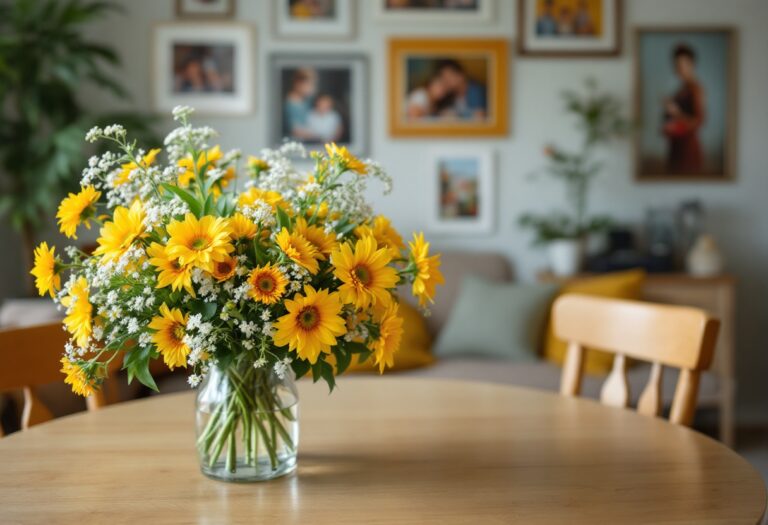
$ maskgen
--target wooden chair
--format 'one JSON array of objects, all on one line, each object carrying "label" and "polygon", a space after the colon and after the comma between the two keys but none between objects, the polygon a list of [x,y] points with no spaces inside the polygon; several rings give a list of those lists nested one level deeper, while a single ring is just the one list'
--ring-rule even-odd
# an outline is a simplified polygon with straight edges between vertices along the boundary
[{"label": "wooden chair", "polygon": [[695,411],[701,372],[709,367],[712,360],[720,321],[711,318],[702,310],[690,307],[671,306],[574,294],[567,294],[557,299],[553,306],[554,330],[557,337],[568,342],[568,349],[561,380],[560,393],[565,396],[576,396],[580,393],[584,359],[584,347],[592,347],[615,353],[613,368],[602,387],[600,401],[608,406],[628,407],[630,394],[626,373],[627,357],[652,363],[649,380],[639,399],[637,411],[648,416],[660,416],[662,409],[662,376],[664,366],[680,368],[669,419],[674,424],[691,425]]},{"label": "wooden chair", "polygon": [[[0,330],[0,393],[18,390],[22,390],[24,403],[21,421],[22,430],[49,420],[54,417],[36,395],[35,388],[42,385],[63,381],[60,359],[68,336],[59,322],[50,324]],[[107,404],[101,391],[86,399],[88,410],[96,409]],[[0,427],[0,437],[4,434]]]}]

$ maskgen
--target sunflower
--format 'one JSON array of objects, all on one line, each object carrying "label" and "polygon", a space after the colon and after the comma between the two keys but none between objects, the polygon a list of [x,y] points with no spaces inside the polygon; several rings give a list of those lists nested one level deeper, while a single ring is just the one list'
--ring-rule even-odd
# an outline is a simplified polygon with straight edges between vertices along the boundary
[{"label": "sunflower", "polygon": [[355,229],[355,233],[358,238],[362,238],[368,235],[372,235],[376,240],[379,247],[387,247],[393,259],[401,257],[401,250],[406,247],[401,236],[392,226],[390,220],[384,216],[378,216],[374,219],[372,224],[361,225]]},{"label": "sunflower", "polygon": [[181,172],[178,177],[177,183],[181,188],[187,188],[195,177],[195,169],[202,178],[209,167],[215,167],[216,163],[221,159],[223,155],[219,146],[217,145],[206,151],[200,152],[196,164],[190,156],[183,158],[177,162]]},{"label": "sunflower", "polygon": [[244,240],[249,240],[255,238],[258,232],[258,227],[254,222],[239,212],[230,217],[229,219],[230,233],[230,238],[235,241]]},{"label": "sunflower", "polygon": [[84,277],[79,277],[72,285],[69,290],[69,294],[61,300],[62,305],[66,307],[66,311],[67,315],[64,319],[65,326],[78,346],[82,348],[87,346],[92,333],[92,308],[89,295],[90,294],[88,282]]},{"label": "sunflower", "polygon": [[398,304],[392,301],[392,304],[386,309],[378,320],[379,326],[379,333],[378,338],[370,342],[368,346],[373,353],[374,359],[374,363],[378,365],[381,374],[385,368],[394,366],[394,354],[399,350],[403,332],[403,319],[397,315],[398,309]]},{"label": "sunflower", "polygon": [[116,208],[114,212],[113,220],[104,224],[100,231],[101,236],[97,239],[98,247],[94,251],[94,255],[102,255],[102,262],[118,260],[132,245],[136,240],[146,236],[144,224],[145,214],[142,203],[137,199],[129,209],[121,206]]},{"label": "sunflower", "polygon": [[323,260],[335,249],[338,244],[335,234],[331,232],[327,232],[321,227],[314,225],[309,225],[306,219],[299,217],[296,221],[294,227],[294,231],[304,237],[318,252],[317,258]]},{"label": "sunflower", "polygon": [[58,220],[60,231],[69,238],[77,239],[76,232],[77,227],[82,224],[90,230],[90,218],[94,216],[96,212],[96,204],[101,196],[101,192],[95,190],[94,186],[90,185],[83,188],[78,194],[71,193],[62,201],[58,209],[56,217]]},{"label": "sunflower", "polygon": [[338,147],[335,143],[325,144],[326,152],[331,159],[336,159],[339,163],[343,170],[353,171],[359,174],[363,175],[367,173],[367,167],[365,163],[351,154],[346,147]]},{"label": "sunflower", "polygon": [[423,307],[428,301],[433,302],[435,291],[436,284],[443,284],[445,281],[443,276],[439,269],[440,264],[440,255],[429,256],[429,243],[425,242],[423,233],[414,234],[414,241],[409,243],[411,254],[411,260],[416,269],[412,289],[413,295],[419,299],[419,304]]},{"label": "sunflower", "polygon": [[256,267],[250,274],[247,281],[250,285],[249,296],[259,302],[266,304],[274,304],[281,298],[285,291],[288,281],[284,274],[276,267],[271,264]]},{"label": "sunflower", "polygon": [[60,371],[66,375],[65,383],[71,385],[72,391],[76,394],[85,397],[92,395],[95,391],[95,382],[89,378],[85,370],[76,362],[71,360],[67,357],[62,357],[60,361],[62,367]]},{"label": "sunflower", "polygon": [[41,297],[47,293],[53,298],[55,293],[61,288],[61,278],[60,273],[62,268],[59,260],[55,255],[55,247],[49,248],[46,242],[42,242],[34,251],[34,266],[30,273],[35,277],[35,284]]},{"label": "sunflower", "polygon": [[157,156],[162,150],[158,148],[150,150],[139,162],[138,164],[132,161],[121,165],[121,170],[118,174],[113,183],[114,186],[118,186],[124,184],[129,181],[131,173],[139,168],[146,169],[153,164]]},{"label": "sunflower", "polygon": [[280,347],[288,345],[290,351],[295,351],[300,358],[307,360],[312,364],[316,363],[321,353],[331,353],[330,347],[336,345],[336,338],[346,333],[345,321],[339,315],[342,309],[342,305],[337,293],[331,293],[327,290],[316,291],[311,285],[305,285],[304,290],[304,295],[296,294],[293,299],[285,301],[285,306],[288,313],[277,320],[275,327],[274,343]]},{"label": "sunflower", "polygon": [[281,194],[277,192],[269,190],[264,190],[254,187],[252,187],[246,191],[240,194],[238,198],[238,205],[241,207],[254,206],[258,201],[262,201],[268,204],[274,210],[278,207],[285,209],[290,208],[284,200]]},{"label": "sunflower", "polygon": [[276,235],[276,241],[281,250],[292,260],[297,264],[305,268],[313,275],[317,273],[319,269],[317,257],[319,253],[309,241],[297,232],[290,233],[285,227]]},{"label": "sunflower", "polygon": [[183,221],[173,221],[167,227],[167,231],[170,237],[166,249],[168,256],[178,259],[180,265],[192,265],[211,273],[213,272],[213,263],[225,260],[234,249],[230,241],[230,230],[226,219],[219,217],[205,216],[198,220],[192,213],[187,213]]},{"label": "sunflower", "polygon": [[147,249],[147,254],[150,258],[149,263],[154,266],[160,272],[157,278],[157,288],[161,288],[171,286],[172,290],[176,291],[183,288],[193,297],[195,297],[195,292],[191,281],[192,266],[188,265],[180,265],[177,259],[168,256],[166,247],[158,243],[152,243]]},{"label": "sunflower", "polygon": [[186,367],[186,359],[190,352],[189,348],[183,341],[186,331],[186,325],[188,318],[188,314],[182,314],[181,310],[175,308],[171,310],[164,302],[159,309],[160,315],[153,317],[148,327],[156,332],[151,336],[153,342],[162,356],[166,365],[172,370],[176,367]]},{"label": "sunflower", "polygon": [[391,258],[386,248],[377,249],[377,242],[371,235],[357,241],[353,251],[349,243],[345,243],[331,253],[331,260],[334,268],[334,275],[343,283],[339,288],[340,295],[345,304],[352,304],[361,310],[372,304],[388,305],[391,300],[390,290],[396,286],[399,278],[395,269],[389,266]]},{"label": "sunflower", "polygon": [[226,281],[233,277],[235,274],[237,266],[237,262],[236,258],[230,256],[218,261],[214,261],[212,274],[215,279],[220,282]]}]

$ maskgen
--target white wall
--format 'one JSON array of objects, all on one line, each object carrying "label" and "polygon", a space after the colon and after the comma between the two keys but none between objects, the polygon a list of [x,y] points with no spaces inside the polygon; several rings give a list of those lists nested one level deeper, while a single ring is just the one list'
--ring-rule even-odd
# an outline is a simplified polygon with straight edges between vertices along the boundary
[{"label": "white wall", "polygon": [[[633,54],[631,28],[636,25],[732,25],[738,28],[739,74],[738,180],[731,184],[637,184],[632,181],[629,144],[615,145],[606,156],[607,167],[593,195],[593,211],[608,213],[625,222],[642,222],[647,206],[676,206],[683,198],[701,198],[708,213],[707,227],[718,238],[731,270],[738,278],[738,370],[740,382],[740,415],[751,419],[768,411],[768,349],[766,343],[768,280],[768,126],[768,31],[768,1],[756,0],[626,0],[625,48],[621,58],[593,60],[512,59],[510,105],[511,133],[506,137],[490,140],[436,140],[390,139],[387,129],[387,101],[386,40],[391,36],[498,36],[514,40],[516,31],[516,1],[498,0],[494,20],[489,25],[381,23],[373,18],[373,0],[358,0],[357,35],[352,41],[314,43],[275,40],[272,35],[271,0],[238,0],[237,20],[251,24],[256,32],[256,110],[251,116],[232,118],[207,118],[205,122],[220,130],[222,145],[254,152],[266,144],[269,96],[268,57],[278,51],[363,53],[368,57],[370,69],[370,156],[382,162],[395,179],[395,192],[385,199],[372,192],[378,210],[389,215],[403,231],[423,229],[426,223],[424,200],[428,193],[428,167],[424,151],[434,147],[459,143],[492,149],[496,154],[499,197],[496,232],[485,237],[430,237],[437,248],[454,247],[504,251],[514,263],[521,278],[529,279],[545,264],[543,254],[530,248],[526,237],[515,226],[516,217],[524,210],[548,210],[562,202],[561,188],[545,181],[531,183],[527,176],[542,163],[541,147],[549,139],[566,142],[574,139],[573,126],[563,119],[558,93],[566,87],[576,87],[587,76],[595,76],[603,87],[614,92],[631,104]],[[92,30],[95,37],[112,43],[124,57],[124,85],[133,93],[135,107],[143,109],[150,107],[151,87],[148,74],[153,23],[173,20],[172,0],[123,0],[126,16],[115,16]],[[88,99],[101,108],[114,107],[103,95],[87,93]],[[19,288],[6,283],[6,290]]]}]

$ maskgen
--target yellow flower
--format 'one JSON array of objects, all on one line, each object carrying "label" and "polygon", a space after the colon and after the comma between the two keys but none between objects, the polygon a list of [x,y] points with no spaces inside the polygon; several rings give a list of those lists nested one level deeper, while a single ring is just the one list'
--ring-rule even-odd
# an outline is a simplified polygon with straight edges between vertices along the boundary
[{"label": "yellow flower", "polygon": [[414,234],[414,241],[409,243],[411,254],[411,260],[416,268],[412,290],[413,295],[419,299],[419,303],[423,308],[428,302],[434,302],[433,299],[436,285],[445,283],[444,278],[439,269],[440,263],[440,255],[429,256],[429,243],[425,242],[423,233],[418,234]]},{"label": "yellow flower", "polygon": [[258,227],[254,222],[242,214],[237,212],[236,214],[229,218],[230,234],[231,239],[236,241],[241,240],[249,240],[255,238],[258,232]]},{"label": "yellow flower", "polygon": [[82,224],[90,230],[90,223],[89,219],[95,215],[96,209],[95,205],[100,197],[102,193],[95,190],[94,186],[90,185],[83,188],[78,194],[71,193],[62,201],[58,209],[56,217],[58,220],[60,231],[69,238],[77,239],[76,232],[77,227]]},{"label": "yellow flower", "polygon": [[229,240],[230,231],[226,219],[219,217],[205,216],[198,220],[192,213],[187,213],[183,221],[173,221],[167,227],[167,231],[170,237],[166,249],[167,253],[170,257],[177,258],[180,265],[193,265],[211,273],[213,272],[213,263],[227,259],[229,254],[235,249]]},{"label": "yellow flower", "polygon": [[157,243],[152,243],[147,250],[147,254],[150,258],[149,263],[156,267],[159,272],[157,288],[162,288],[170,285],[173,291],[177,291],[183,287],[192,297],[195,297],[195,292],[191,281],[192,266],[188,265],[180,265],[177,259],[168,256],[165,245]]},{"label": "yellow flower", "polygon": [[406,248],[402,238],[397,231],[393,228],[389,219],[384,216],[377,216],[374,220],[372,225],[367,224],[360,226],[355,229],[355,233],[358,238],[362,238],[368,235],[372,235],[376,240],[379,247],[387,247],[392,258],[398,258],[401,254],[401,250]]},{"label": "yellow flower", "polygon": [[164,302],[160,307],[159,311],[160,315],[153,317],[148,327],[156,332],[151,336],[153,342],[162,356],[165,364],[172,370],[176,367],[186,367],[186,359],[190,352],[189,347],[182,341],[186,333],[185,329],[188,318],[188,314],[184,315],[179,309],[170,309]]},{"label": "yellow flower", "polygon": [[327,202],[323,201],[318,205],[312,205],[308,208],[307,213],[307,217],[311,217],[315,216],[320,219],[325,219],[328,215],[329,211],[329,207]]},{"label": "yellow flower", "polygon": [[115,209],[112,221],[106,223],[100,230],[100,236],[97,240],[98,245],[93,255],[102,255],[102,262],[118,260],[132,245],[136,240],[146,236],[144,224],[145,215],[142,203],[137,199],[129,209],[121,206]]},{"label": "yellow flower", "polygon": [[379,335],[377,339],[369,343],[369,348],[373,351],[374,363],[378,365],[381,374],[385,368],[394,366],[394,354],[399,350],[403,332],[403,319],[397,315],[399,305],[395,302],[393,302],[384,312],[378,320],[379,326]]},{"label": "yellow flower", "polygon": [[276,241],[281,250],[292,260],[297,264],[305,268],[313,275],[317,273],[319,269],[319,265],[317,259],[318,252],[312,244],[305,238],[296,232],[291,233],[284,227],[276,237]]},{"label": "yellow flower", "polygon": [[357,241],[353,251],[349,243],[345,243],[331,253],[331,261],[335,268],[334,275],[343,283],[339,288],[340,295],[345,304],[352,304],[361,310],[371,305],[388,305],[392,299],[389,290],[396,286],[399,278],[395,269],[389,266],[391,258],[386,248],[377,249],[377,242],[371,235]]},{"label": "yellow flower", "polygon": [[268,204],[274,211],[278,206],[286,210],[290,209],[288,205],[283,199],[282,195],[277,192],[269,190],[263,190],[252,186],[248,191],[241,193],[238,199],[238,204],[240,207],[244,207],[248,206],[253,207],[257,201],[262,201]]},{"label": "yellow flower", "polygon": [[330,348],[336,344],[336,338],[346,333],[345,321],[339,316],[342,306],[337,293],[331,293],[327,290],[316,291],[312,286],[307,284],[304,288],[304,295],[296,294],[293,300],[285,300],[285,306],[288,313],[278,319],[275,325],[274,343],[280,347],[288,345],[290,351],[295,351],[300,358],[307,360],[312,364],[316,363],[321,353],[331,353]]},{"label": "yellow flower", "polygon": [[215,166],[217,161],[221,159],[223,155],[219,146],[217,145],[206,151],[200,152],[196,165],[190,155],[178,161],[178,166],[184,170],[179,175],[177,181],[178,185],[183,188],[188,187],[191,182],[195,177],[195,167],[202,178],[208,169]]},{"label": "yellow flower", "polygon": [[331,159],[336,159],[340,164],[344,170],[350,170],[362,175],[367,173],[367,168],[366,164],[351,154],[346,147],[338,147],[335,143],[325,144],[326,152]]},{"label": "yellow flower", "polygon": [[221,282],[231,279],[235,274],[237,264],[237,260],[231,256],[213,263],[213,270],[212,275],[217,281]]},{"label": "yellow flower", "polygon": [[271,264],[256,267],[249,275],[248,282],[250,285],[249,296],[259,302],[266,304],[274,304],[281,298],[285,291],[288,281],[284,274],[276,267]]},{"label": "yellow flower", "polygon": [[30,273],[35,277],[35,284],[41,296],[48,292],[53,299],[55,293],[61,288],[61,277],[60,275],[61,267],[59,262],[55,255],[55,247],[49,248],[46,242],[42,242],[34,251],[34,266]]},{"label": "yellow flower", "polygon": [[92,306],[89,300],[89,286],[87,280],[83,277],[79,277],[72,285],[69,290],[69,294],[61,300],[62,305],[67,308],[64,323],[68,331],[72,336],[74,340],[79,347],[86,347],[91,336],[92,332]]},{"label": "yellow flower", "polygon": [[62,357],[60,361],[62,367],[60,371],[66,375],[65,383],[71,385],[72,391],[76,394],[85,397],[92,395],[95,391],[93,380],[89,379],[86,373],[80,365],[66,357]]},{"label": "yellow flower", "polygon": [[162,149],[156,148],[150,150],[139,162],[138,164],[132,161],[121,165],[121,170],[118,174],[113,183],[114,186],[119,186],[129,181],[132,172],[140,168],[145,169],[152,165]]},{"label": "yellow flower", "polygon": [[317,258],[324,260],[338,244],[335,234],[331,232],[327,233],[323,228],[315,225],[309,225],[306,219],[299,217],[296,221],[294,227],[294,231],[304,237],[318,252]]},{"label": "yellow flower", "polygon": [[270,168],[269,164],[264,160],[253,156],[249,156],[247,160],[247,164],[253,175],[258,175],[260,172],[269,170]]}]

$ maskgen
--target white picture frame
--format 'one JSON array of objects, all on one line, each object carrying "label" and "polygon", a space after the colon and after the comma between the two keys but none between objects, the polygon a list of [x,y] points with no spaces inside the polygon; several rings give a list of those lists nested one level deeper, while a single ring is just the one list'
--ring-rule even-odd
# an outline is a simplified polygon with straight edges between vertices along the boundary
[{"label": "white picture frame", "polygon": [[292,10],[291,0],[272,0],[274,34],[276,38],[289,39],[311,39],[336,40],[351,39],[355,33],[356,9],[356,2],[352,0],[326,0],[333,2],[334,8],[333,16],[327,18],[313,17],[300,18],[293,15]]},{"label": "white picture frame", "polygon": [[252,28],[245,24],[226,22],[177,22],[158,24],[154,27],[153,42],[151,49],[153,104],[156,111],[168,114],[176,105],[186,105],[194,107],[199,114],[214,115],[243,115],[253,112],[254,88],[254,42]]},{"label": "white picture frame", "polygon": [[374,12],[377,19],[385,22],[408,23],[417,23],[434,22],[463,24],[468,23],[487,23],[492,20],[495,0],[477,0],[477,8],[473,10],[467,9],[442,9],[438,7],[430,7],[392,8],[387,6],[387,0],[373,0],[374,6]]},{"label": "white picture frame", "polygon": [[[477,148],[445,148],[433,150],[429,157],[429,167],[430,183],[427,227],[429,231],[440,234],[466,235],[492,233],[495,227],[496,205],[496,184],[493,152],[487,149]],[[471,211],[473,198],[475,211]],[[472,181],[476,187],[471,188]]]},{"label": "white picture frame", "polygon": [[235,14],[235,0],[219,0],[204,2],[200,0],[176,0],[175,4],[176,8],[176,16],[179,18],[204,19],[208,20],[212,18],[232,18]]}]

